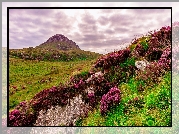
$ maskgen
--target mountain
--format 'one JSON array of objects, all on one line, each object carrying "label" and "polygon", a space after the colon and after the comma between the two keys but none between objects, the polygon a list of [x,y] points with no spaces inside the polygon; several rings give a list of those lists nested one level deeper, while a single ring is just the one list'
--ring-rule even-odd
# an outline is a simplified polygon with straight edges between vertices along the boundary
[{"label": "mountain", "polygon": [[51,37],[45,42],[36,47],[37,48],[52,49],[64,50],[63,51],[78,49],[79,51],[80,49],[78,45],[76,45],[76,43],[71,40],[68,39],[68,38],[61,34],[57,34]]},{"label": "mountain", "polygon": [[66,61],[83,60],[94,59],[101,55],[102,54],[100,54],[93,52],[81,50],[77,44],[71,40],[68,39],[68,38],[61,34],[56,34],[48,39],[47,41],[34,48],[32,47],[20,49],[10,49],[9,52],[9,56],[12,57],[17,57],[23,59],[31,60],[50,61]]}]

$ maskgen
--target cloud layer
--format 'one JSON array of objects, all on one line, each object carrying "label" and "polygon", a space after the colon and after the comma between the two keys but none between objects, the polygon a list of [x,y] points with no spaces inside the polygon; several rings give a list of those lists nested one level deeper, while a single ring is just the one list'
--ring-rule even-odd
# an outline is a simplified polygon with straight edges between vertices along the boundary
[{"label": "cloud layer", "polygon": [[171,9],[77,9],[15,9],[10,9],[9,14],[9,48],[17,48],[34,47],[44,42],[50,37],[56,34],[62,34],[75,42],[81,49],[86,50],[102,53],[106,53],[113,49],[119,49],[123,46],[124,47],[126,43],[130,43],[133,38],[137,35],[147,34],[148,31],[153,30],[159,29],[163,26],[170,25],[171,21]]}]

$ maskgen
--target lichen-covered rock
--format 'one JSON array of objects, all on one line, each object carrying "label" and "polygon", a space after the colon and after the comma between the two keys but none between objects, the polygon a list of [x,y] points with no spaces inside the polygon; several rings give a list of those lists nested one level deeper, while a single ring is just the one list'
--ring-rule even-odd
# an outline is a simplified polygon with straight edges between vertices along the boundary
[{"label": "lichen-covered rock", "polygon": [[136,61],[135,64],[136,67],[141,70],[144,71],[144,70],[147,65],[149,65],[149,62],[147,60],[143,60],[141,61]]}]

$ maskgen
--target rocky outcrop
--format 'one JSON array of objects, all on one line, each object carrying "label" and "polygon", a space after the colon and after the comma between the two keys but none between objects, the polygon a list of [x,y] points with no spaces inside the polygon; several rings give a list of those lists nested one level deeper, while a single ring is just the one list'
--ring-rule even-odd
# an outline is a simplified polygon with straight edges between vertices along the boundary
[{"label": "rocky outcrop", "polygon": [[35,126],[75,126],[75,122],[81,117],[83,117],[87,116],[88,110],[90,109],[89,106],[82,101],[82,96],[80,95],[73,98],[74,99],[69,99],[69,103],[65,106],[63,107],[56,105],[58,106],[53,107],[53,106],[45,112],[45,110],[41,110],[39,113],[38,119],[36,121]]},{"label": "rocky outcrop", "polygon": [[76,45],[76,43],[71,40],[68,39],[68,38],[61,34],[57,34],[51,37],[45,42],[38,46],[39,47],[44,47],[53,48],[51,47],[56,48],[62,50],[67,50],[76,49],[80,49],[78,45]]}]

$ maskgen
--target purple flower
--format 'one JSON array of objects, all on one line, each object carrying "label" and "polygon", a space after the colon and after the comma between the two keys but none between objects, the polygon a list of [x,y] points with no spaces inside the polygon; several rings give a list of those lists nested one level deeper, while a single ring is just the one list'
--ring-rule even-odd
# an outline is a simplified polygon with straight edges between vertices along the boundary
[{"label": "purple flower", "polygon": [[74,87],[77,88],[80,86],[78,84],[74,84]]},{"label": "purple flower", "polygon": [[24,101],[20,103],[20,106],[24,106],[26,103],[26,101]]},{"label": "purple flower", "polygon": [[95,102],[95,95],[92,91],[92,93],[88,93],[89,104],[90,106],[94,106]]},{"label": "purple flower", "polygon": [[120,95],[120,91],[117,87],[113,87],[113,89],[112,87],[108,93],[103,95],[101,100],[100,103],[100,111],[103,116],[108,110],[109,110],[111,106],[119,104],[119,103],[121,99]]},{"label": "purple flower", "polygon": [[14,115],[20,115],[20,111],[15,109],[16,110],[14,110],[9,114]]}]

